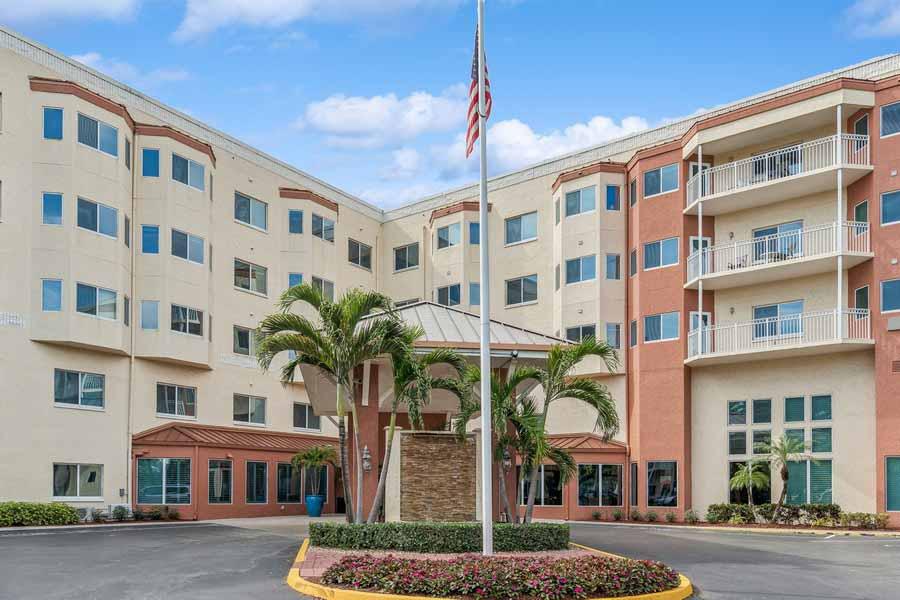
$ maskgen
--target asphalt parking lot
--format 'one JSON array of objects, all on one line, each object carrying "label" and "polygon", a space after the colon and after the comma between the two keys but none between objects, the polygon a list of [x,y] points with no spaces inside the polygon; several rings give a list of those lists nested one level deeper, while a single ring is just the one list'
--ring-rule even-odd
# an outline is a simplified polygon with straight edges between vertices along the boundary
[{"label": "asphalt parking lot", "polygon": [[[0,599],[92,600],[97,599],[188,599],[211,600],[252,599],[295,600],[301,597],[283,583],[297,550],[305,528],[285,519],[244,520],[183,524],[0,533]],[[900,538],[783,536],[608,525],[572,524],[573,540],[623,555],[664,561],[689,576],[698,590],[694,598],[803,600],[810,599],[887,599],[900,597]]]}]

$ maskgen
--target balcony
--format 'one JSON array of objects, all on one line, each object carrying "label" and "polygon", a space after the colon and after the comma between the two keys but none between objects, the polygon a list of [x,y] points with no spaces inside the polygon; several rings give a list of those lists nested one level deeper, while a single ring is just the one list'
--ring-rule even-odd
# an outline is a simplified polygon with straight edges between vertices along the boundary
[{"label": "balcony", "polygon": [[865,135],[843,134],[818,139],[703,170],[688,180],[685,213],[696,214],[702,199],[704,215],[715,215],[773,203],[792,197],[799,197],[837,188],[837,172],[843,171],[843,185],[847,186],[871,171],[869,138]]},{"label": "balcony", "polygon": [[874,342],[871,335],[870,314],[867,309],[841,309],[792,314],[737,323],[703,327],[701,340],[700,330],[695,329],[689,333],[686,365],[699,366],[822,354],[873,348]]},{"label": "balcony", "polygon": [[[686,289],[696,289],[701,276],[701,261],[703,269],[702,277],[704,289],[713,290],[752,285],[834,271],[837,267],[837,256],[844,256],[844,269],[850,268],[872,257],[870,246],[869,224],[862,222],[844,222],[823,224],[740,241],[715,245],[693,253],[688,257]],[[841,232],[840,253],[838,236]]]}]

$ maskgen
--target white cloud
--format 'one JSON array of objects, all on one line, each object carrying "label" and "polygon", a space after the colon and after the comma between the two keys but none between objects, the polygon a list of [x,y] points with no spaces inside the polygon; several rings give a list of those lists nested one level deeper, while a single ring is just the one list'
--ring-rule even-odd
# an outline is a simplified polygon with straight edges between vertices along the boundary
[{"label": "white cloud", "polygon": [[350,148],[374,148],[409,140],[426,133],[449,131],[462,125],[465,119],[466,99],[464,86],[458,85],[447,89],[438,96],[419,91],[402,98],[393,93],[369,97],[347,96],[340,94],[307,105],[304,117],[295,124],[299,126],[304,124],[326,135],[326,142],[335,147]]},{"label": "white cloud", "polygon": [[900,35],[900,0],[858,0],[847,9],[845,16],[848,24],[852,32],[859,37],[890,37]]},{"label": "white cloud", "polygon": [[415,201],[444,189],[446,187],[442,182],[433,181],[397,186],[388,186],[366,187],[359,190],[356,195],[366,201],[385,209],[391,209],[410,202]]},{"label": "white cloud", "polygon": [[76,19],[100,19],[113,20],[131,17],[135,14],[140,3],[140,0],[28,0],[24,1],[12,0],[4,0],[0,5],[0,22],[19,22]]},{"label": "white cloud", "polygon": [[186,13],[174,35],[176,40],[187,41],[203,37],[223,27],[242,25],[257,27],[281,27],[306,19],[341,21],[389,17],[408,10],[459,6],[463,0],[187,0]]},{"label": "white cloud", "polygon": [[144,72],[132,64],[112,58],[107,58],[97,52],[89,52],[78,55],[72,55],[73,59],[120,81],[141,89],[152,88],[160,84],[183,81],[189,78],[189,72],[182,68],[160,68]]},{"label": "white cloud", "polygon": [[424,165],[420,154],[415,148],[405,147],[392,152],[392,162],[389,167],[383,170],[381,176],[384,180],[407,179],[419,173]]}]

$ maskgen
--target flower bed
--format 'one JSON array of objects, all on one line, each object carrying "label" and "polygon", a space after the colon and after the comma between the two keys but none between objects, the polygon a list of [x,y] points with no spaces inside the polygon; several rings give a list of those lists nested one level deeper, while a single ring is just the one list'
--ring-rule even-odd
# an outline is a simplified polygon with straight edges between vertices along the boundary
[{"label": "flower bed", "polygon": [[659,592],[677,588],[681,580],[676,572],[661,563],[595,555],[567,558],[519,557],[464,555],[448,560],[416,559],[355,554],[347,556],[326,569],[321,578],[322,583],[349,589],[396,594],[423,595],[445,598],[548,600],[565,600],[600,596],[618,597]]}]

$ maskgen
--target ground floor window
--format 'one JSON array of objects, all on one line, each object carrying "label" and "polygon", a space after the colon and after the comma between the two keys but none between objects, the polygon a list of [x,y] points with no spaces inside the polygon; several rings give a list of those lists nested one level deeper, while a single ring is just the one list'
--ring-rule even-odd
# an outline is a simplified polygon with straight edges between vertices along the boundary
[{"label": "ground floor window", "polygon": [[53,494],[54,499],[72,500],[82,498],[93,498],[102,497],[102,464],[70,464],[54,463],[53,468]]},{"label": "ground floor window", "polygon": [[230,504],[232,501],[232,490],[233,486],[232,471],[232,460],[209,460],[208,485],[208,500],[210,504]]},{"label": "ground floor window", "polygon": [[886,470],[885,477],[886,511],[900,511],[900,457],[888,457],[886,460]]},{"label": "ground floor window", "polygon": [[[748,504],[748,493],[746,488],[734,489],[730,488],[730,480],[747,461],[737,461],[729,463],[729,469],[728,476],[730,493],[729,498],[729,502],[737,504]],[[771,478],[765,488],[754,488],[753,493],[753,503],[757,505],[771,502]],[[762,469],[765,470],[765,465]]]},{"label": "ground floor window", "polygon": [[832,460],[818,460],[812,461],[806,460],[804,461],[793,461],[788,464],[788,477],[786,504],[823,503],[832,503]]},{"label": "ground floor window", "polygon": [[578,506],[622,506],[622,491],[623,469],[621,465],[578,464]]},{"label": "ground floor window", "polygon": [[256,503],[263,504],[267,503],[267,463],[259,461],[247,461],[246,466],[246,503],[251,504]]},{"label": "ground floor window", "polygon": [[137,471],[137,498],[138,504],[191,504],[191,460],[187,458],[143,458],[138,460]]},{"label": "ground floor window", "polygon": [[279,463],[277,466],[277,503],[298,503],[302,502],[302,486],[301,470],[288,463]]},{"label": "ground floor window", "polygon": [[647,463],[647,505],[651,507],[675,507],[678,503],[677,478],[677,463],[673,461],[655,461]]},{"label": "ground floor window", "polygon": [[305,495],[319,495],[324,497],[326,502],[328,494],[327,477],[327,467],[321,467],[319,468],[308,468],[304,469],[304,490]]},{"label": "ground floor window", "polygon": [[[541,465],[538,474],[537,482],[538,486],[535,493],[535,506],[562,506],[562,483],[559,468],[555,465]],[[519,504],[524,506],[527,502],[529,490],[528,472],[523,473],[521,466],[517,468],[519,474],[518,478],[520,482],[519,489]]]}]

